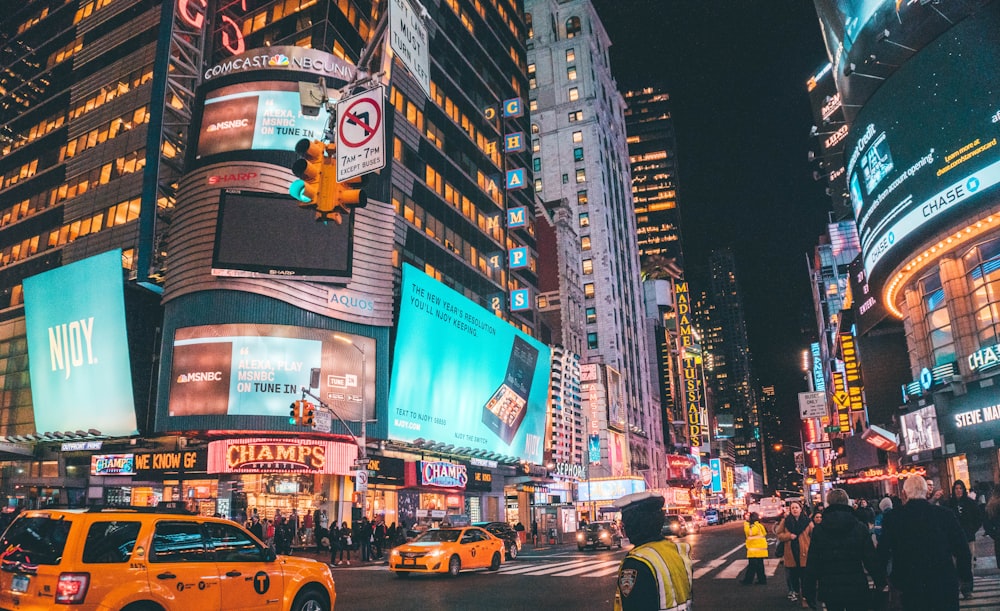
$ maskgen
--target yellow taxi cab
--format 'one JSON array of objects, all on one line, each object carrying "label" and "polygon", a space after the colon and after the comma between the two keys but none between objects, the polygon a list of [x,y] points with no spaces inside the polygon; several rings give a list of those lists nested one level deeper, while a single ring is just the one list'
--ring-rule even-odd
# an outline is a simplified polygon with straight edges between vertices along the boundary
[{"label": "yellow taxi cab", "polygon": [[389,567],[398,577],[405,577],[411,573],[448,573],[453,576],[466,569],[483,568],[493,571],[499,570],[504,558],[504,542],[482,528],[476,527],[458,527],[427,530],[411,541],[392,550],[390,554]]},{"label": "yellow taxi cab", "polygon": [[67,608],[82,611],[251,611],[326,611],[332,609],[336,598],[334,581],[328,565],[309,559],[277,555],[241,526],[227,520],[178,512],[92,509],[34,510],[22,512],[0,538],[0,606],[2,610],[37,611]]}]

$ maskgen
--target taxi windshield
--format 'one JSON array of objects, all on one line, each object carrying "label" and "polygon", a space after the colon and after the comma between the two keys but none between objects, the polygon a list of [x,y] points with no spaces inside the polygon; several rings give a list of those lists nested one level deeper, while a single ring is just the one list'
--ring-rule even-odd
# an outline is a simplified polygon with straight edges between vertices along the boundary
[{"label": "taxi windshield", "polygon": [[71,524],[67,519],[44,517],[31,517],[18,519],[9,527],[0,543],[2,566],[8,568],[17,565],[25,567],[42,564],[47,565],[59,564],[61,560]]},{"label": "taxi windshield", "polygon": [[457,530],[428,530],[417,537],[414,541],[423,543],[430,542],[454,542],[458,541],[461,531]]},{"label": "taxi windshield", "polygon": [[596,523],[591,523],[587,525],[587,530],[591,532],[597,532],[601,530],[609,530],[610,528],[609,523],[594,522]]}]

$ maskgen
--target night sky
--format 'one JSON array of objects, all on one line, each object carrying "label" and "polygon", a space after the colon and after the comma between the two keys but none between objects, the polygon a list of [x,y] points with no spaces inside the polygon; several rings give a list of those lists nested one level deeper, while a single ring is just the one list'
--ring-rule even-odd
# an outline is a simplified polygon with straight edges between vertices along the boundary
[{"label": "night sky", "polygon": [[816,329],[806,264],[829,218],[830,204],[823,184],[813,181],[813,165],[806,160],[812,122],[805,82],[827,60],[813,3],[808,0],[593,0],[611,39],[612,70],[621,91],[649,86],[664,86],[671,95],[678,146],[680,207],[686,268],[705,267],[710,249],[729,246],[735,249],[755,375],[761,385],[775,385],[780,414],[786,417],[797,415],[797,393],[807,390],[800,371],[801,351],[807,347]]}]

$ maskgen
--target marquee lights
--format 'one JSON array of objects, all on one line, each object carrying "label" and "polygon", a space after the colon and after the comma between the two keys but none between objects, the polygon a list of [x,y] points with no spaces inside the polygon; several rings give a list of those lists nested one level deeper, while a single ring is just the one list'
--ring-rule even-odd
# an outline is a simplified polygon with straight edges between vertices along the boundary
[{"label": "marquee lights", "polygon": [[[888,311],[900,320],[904,317],[902,311],[896,304],[897,297],[909,280],[923,271],[931,262],[931,254],[935,255],[935,260],[947,253],[951,252],[976,239],[982,234],[992,229],[992,225],[995,221],[994,215],[983,218],[970,224],[945,240],[940,241],[934,246],[917,255],[904,265],[902,270],[895,275],[884,291],[884,303]],[[941,251],[939,255],[936,251]]]}]

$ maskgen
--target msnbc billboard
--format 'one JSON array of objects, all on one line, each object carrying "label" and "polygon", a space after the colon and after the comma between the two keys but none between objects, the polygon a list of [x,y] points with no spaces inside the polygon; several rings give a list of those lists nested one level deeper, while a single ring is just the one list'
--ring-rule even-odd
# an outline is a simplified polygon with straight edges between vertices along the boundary
[{"label": "msnbc billboard", "polygon": [[301,138],[322,139],[329,115],[322,107],[316,116],[305,116],[300,109],[299,83],[288,81],[258,81],[224,86],[206,93],[198,137],[197,158],[238,150],[294,150],[296,144]]},{"label": "msnbc billboard", "polygon": [[[311,390],[346,421],[361,421],[361,402],[365,403],[367,420],[374,420],[375,339],[320,329],[283,325],[239,323],[184,327],[175,331],[169,386],[168,412],[172,428],[213,428],[236,429],[262,428],[287,429],[290,403],[302,397],[300,388],[319,383]],[[243,419],[238,417],[269,417],[273,420]],[[205,417],[223,417],[209,422]]]},{"label": "msnbc billboard", "polygon": [[108,436],[129,436],[137,432],[125,314],[122,263],[122,250],[116,249],[27,278],[23,281],[30,379],[36,432],[58,432],[95,429]]},{"label": "msnbc billboard", "polygon": [[1000,75],[995,68],[1000,62],[1000,4],[995,3],[947,32],[901,67],[878,91],[859,114],[844,147],[849,188],[862,247],[863,265],[869,281],[879,286],[892,269],[914,253],[926,239],[957,223],[996,196],[1000,177],[1000,147],[996,146],[1000,135]]},{"label": "msnbc billboard", "polygon": [[390,438],[405,442],[421,439],[470,450],[480,450],[539,463],[543,461],[543,443],[550,372],[550,349],[456,292],[409,265],[404,265],[400,301],[400,312],[389,398],[388,431]]}]

